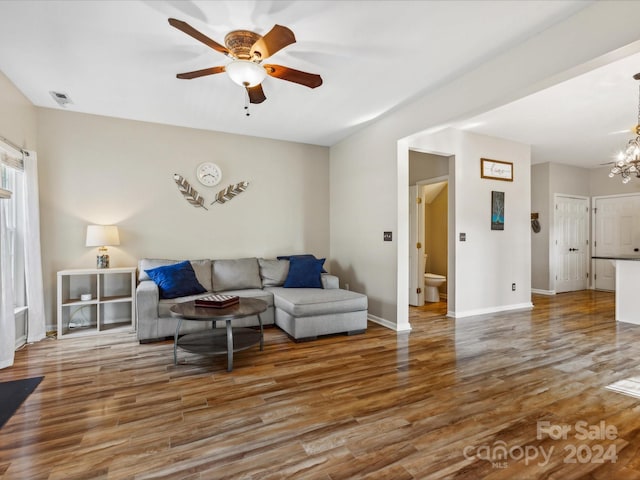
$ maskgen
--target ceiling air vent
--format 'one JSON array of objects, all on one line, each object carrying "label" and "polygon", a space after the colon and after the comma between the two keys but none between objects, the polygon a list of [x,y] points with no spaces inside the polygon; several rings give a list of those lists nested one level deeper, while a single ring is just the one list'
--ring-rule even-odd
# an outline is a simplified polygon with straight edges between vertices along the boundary
[{"label": "ceiling air vent", "polygon": [[66,104],[73,103],[69,96],[67,94],[59,92],[51,91],[49,92],[52,97],[60,106],[65,107]]}]

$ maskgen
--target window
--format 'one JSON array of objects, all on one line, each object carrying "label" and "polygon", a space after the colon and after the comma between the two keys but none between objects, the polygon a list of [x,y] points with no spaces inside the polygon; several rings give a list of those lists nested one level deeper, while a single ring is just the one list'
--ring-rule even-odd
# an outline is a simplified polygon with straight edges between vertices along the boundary
[{"label": "window", "polygon": [[[11,188],[12,182],[9,177],[10,175],[10,169],[1,161],[0,162],[0,192],[2,195],[0,198],[4,199],[7,198],[11,198],[12,192]],[[0,157],[0,160],[3,160],[4,160],[4,157]]]},{"label": "window", "polygon": [[20,164],[11,163],[3,156],[0,162],[0,188],[7,191],[12,192],[11,197],[3,199],[1,205],[5,212],[5,221],[7,230],[8,242],[7,248],[9,252],[11,266],[11,276],[13,281],[14,299],[14,310],[16,314],[16,339],[19,344],[26,341],[27,328],[26,324],[27,316],[27,306],[25,276],[24,237],[24,203],[23,170],[19,168]]}]

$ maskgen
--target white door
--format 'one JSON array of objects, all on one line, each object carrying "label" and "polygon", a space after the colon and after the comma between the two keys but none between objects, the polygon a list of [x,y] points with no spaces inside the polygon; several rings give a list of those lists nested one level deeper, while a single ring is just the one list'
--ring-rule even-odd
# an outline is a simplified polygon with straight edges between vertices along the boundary
[{"label": "white door", "polygon": [[559,293],[570,291],[583,290],[588,287],[588,271],[589,253],[588,236],[589,202],[588,198],[556,195],[555,210],[555,260],[556,274],[555,291]]},{"label": "white door", "polygon": [[422,188],[414,185],[409,187],[409,294],[409,304],[413,306],[422,306],[424,303],[424,248],[422,244],[424,236],[424,209],[420,192]]},{"label": "white door", "polygon": [[[593,256],[603,256],[636,255],[640,254],[640,195],[626,195],[622,196],[595,198],[594,203],[594,241]],[[607,260],[594,260],[594,288],[601,290],[615,290],[615,273],[614,262]]]}]

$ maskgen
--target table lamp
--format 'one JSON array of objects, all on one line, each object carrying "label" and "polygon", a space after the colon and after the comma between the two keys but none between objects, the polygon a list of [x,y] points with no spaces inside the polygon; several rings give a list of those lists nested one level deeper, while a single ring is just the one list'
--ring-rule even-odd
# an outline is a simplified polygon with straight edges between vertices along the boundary
[{"label": "table lamp", "polygon": [[98,247],[97,262],[97,268],[109,268],[109,256],[107,253],[107,246],[114,246],[120,244],[118,230],[117,226],[111,225],[90,225],[87,227],[86,240],[86,247]]}]

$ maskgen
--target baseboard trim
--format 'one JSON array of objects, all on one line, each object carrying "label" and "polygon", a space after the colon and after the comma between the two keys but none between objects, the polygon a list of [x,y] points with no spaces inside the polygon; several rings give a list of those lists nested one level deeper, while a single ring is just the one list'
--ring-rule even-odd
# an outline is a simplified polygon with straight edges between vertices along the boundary
[{"label": "baseboard trim", "polygon": [[550,290],[536,289],[532,288],[531,291],[531,293],[543,295],[556,295],[556,291],[554,290]]},{"label": "baseboard trim", "polygon": [[21,337],[16,338],[14,349],[16,350],[18,349],[27,343],[27,339],[26,335],[19,336]]},{"label": "baseboard trim", "polygon": [[367,320],[380,325],[386,328],[393,330],[397,332],[407,332],[411,330],[411,326],[407,323],[405,328],[401,328],[399,329],[397,324],[388,320],[376,316],[368,313]]},{"label": "baseboard trim", "polygon": [[528,309],[532,309],[533,305],[530,301],[525,303],[509,305],[479,309],[469,310],[461,312],[448,312],[448,316],[452,316],[457,319],[460,318],[497,313],[508,311]]}]

